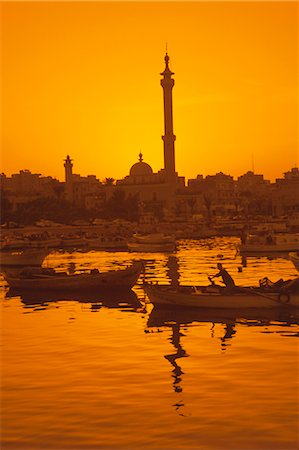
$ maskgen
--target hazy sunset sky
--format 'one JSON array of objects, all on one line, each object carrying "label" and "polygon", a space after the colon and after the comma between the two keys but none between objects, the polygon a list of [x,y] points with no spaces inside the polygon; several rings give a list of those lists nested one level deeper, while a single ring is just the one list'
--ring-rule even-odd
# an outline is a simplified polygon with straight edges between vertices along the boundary
[{"label": "hazy sunset sky", "polygon": [[3,38],[3,108],[2,171],[9,175],[23,169],[64,179],[63,159],[69,154],[74,161],[74,172],[83,175],[94,174],[101,179],[108,177],[121,178],[127,175],[141,150],[145,160],[156,171],[163,167],[163,101],[160,74],[163,70],[166,40],[175,82],[173,93],[174,113],[174,132],[176,136],[176,170],[187,178],[223,172],[236,177],[252,169],[252,159],[255,172],[273,180],[298,163],[298,4],[294,2],[207,2],[133,2],[104,2],[28,3],[2,2]]}]

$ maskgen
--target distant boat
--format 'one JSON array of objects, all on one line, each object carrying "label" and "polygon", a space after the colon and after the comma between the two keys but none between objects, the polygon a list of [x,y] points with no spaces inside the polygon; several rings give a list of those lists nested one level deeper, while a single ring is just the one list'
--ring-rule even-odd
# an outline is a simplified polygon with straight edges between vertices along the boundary
[{"label": "distant boat", "polygon": [[174,307],[210,309],[231,309],[238,310],[260,308],[284,308],[288,307],[299,308],[299,278],[297,278],[280,289],[273,287],[273,289],[265,290],[259,287],[254,288],[248,287],[240,288],[234,293],[226,293],[224,288],[220,288],[209,286],[202,287],[184,286],[174,289],[167,285],[157,285],[145,284],[144,289],[153,305],[166,305]]},{"label": "distant boat", "polygon": [[49,236],[49,237],[44,236],[39,234],[33,234],[29,235],[24,235],[16,237],[6,238],[1,244],[1,250],[5,250],[5,251],[17,249],[36,249],[55,248],[60,247],[61,239],[59,238]]},{"label": "distant boat", "polygon": [[282,234],[268,234],[267,236],[249,235],[246,240],[246,242],[239,245],[238,248],[241,253],[252,252],[258,253],[281,252],[286,252],[299,251],[299,234],[284,233]]},{"label": "distant boat", "polygon": [[77,235],[66,235],[61,237],[60,247],[63,248],[81,248],[86,246],[87,244],[85,238],[81,236]]},{"label": "distant boat", "polygon": [[174,251],[176,246],[175,239],[174,235],[166,235],[162,233],[154,233],[145,235],[138,234],[134,234],[131,240],[128,241],[128,247],[130,251],[137,252],[170,252]]},{"label": "distant boat", "polygon": [[182,229],[176,232],[176,238],[181,239],[188,239],[197,240],[214,237],[218,235],[219,234],[217,230],[212,227],[209,227],[205,225],[201,226],[197,226],[192,229],[188,228]]},{"label": "distant boat", "polygon": [[47,249],[27,249],[23,250],[1,251],[0,254],[0,265],[3,267],[11,267],[20,268],[26,266],[41,266],[44,260],[49,252]]},{"label": "distant boat", "polygon": [[85,239],[86,244],[90,249],[94,249],[108,251],[124,251],[128,250],[127,240],[124,237],[120,236],[113,236],[97,235],[95,236],[86,236]]},{"label": "distant boat", "polygon": [[293,263],[296,269],[299,271],[299,252],[290,252],[289,254],[289,258]]},{"label": "distant boat", "polygon": [[35,269],[29,267],[20,272],[15,276],[8,274],[4,274],[6,280],[11,288],[35,290],[68,291],[86,290],[125,289],[131,289],[137,281],[143,268],[143,263],[140,261],[134,261],[131,266],[124,269],[109,271],[101,273],[96,268],[87,273],[74,274],[60,273],[51,268],[41,268]]}]

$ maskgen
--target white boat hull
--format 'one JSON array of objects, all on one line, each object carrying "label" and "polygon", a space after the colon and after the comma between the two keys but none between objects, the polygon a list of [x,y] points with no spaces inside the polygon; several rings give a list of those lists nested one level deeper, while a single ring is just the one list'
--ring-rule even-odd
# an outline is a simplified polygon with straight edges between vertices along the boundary
[{"label": "white boat hull", "polygon": [[43,249],[39,250],[32,250],[28,249],[28,250],[13,251],[7,252],[4,251],[0,252],[0,263],[1,267],[13,267],[18,268],[16,267],[33,266],[40,266],[45,258],[49,252]]},{"label": "white boat hull", "polygon": [[165,235],[162,233],[151,233],[153,234],[146,235],[134,234],[133,239],[128,242],[128,247],[129,251],[136,252],[174,252],[176,245],[174,236],[170,235]]},{"label": "white boat hull", "polygon": [[246,243],[240,245],[239,248],[240,252],[246,253],[250,252],[259,253],[285,252],[299,251],[299,234],[274,234],[272,238],[272,242],[268,242],[266,237],[254,236],[256,235],[249,236]]},{"label": "white boat hull", "polygon": [[[170,286],[152,285],[145,285],[144,289],[153,305],[168,305],[185,307],[223,309],[235,309],[233,310],[244,309],[265,308],[292,307],[299,308],[299,293],[294,294],[278,293],[280,292],[270,293],[258,293],[250,288],[244,288],[244,292],[231,294],[217,293],[204,293],[199,290],[195,290],[191,287],[185,287],[178,291],[170,289]],[[183,292],[187,290],[190,292]]]},{"label": "white boat hull", "polygon": [[86,246],[87,245],[86,241],[82,238],[62,238],[60,245],[61,248],[81,248]]},{"label": "white boat hull", "polygon": [[133,235],[133,239],[135,242],[151,244],[159,244],[174,243],[176,238],[172,235],[168,235],[161,233],[155,233],[147,234],[143,235],[137,233]]},{"label": "white boat hull", "polygon": [[60,239],[56,238],[49,238],[51,239],[43,240],[36,239],[29,240],[31,239],[16,240],[8,241],[2,245],[2,250],[7,251],[17,249],[36,249],[55,248],[60,247],[61,241]]},{"label": "white boat hull", "polygon": [[106,251],[123,251],[128,250],[128,248],[126,240],[106,240],[96,239],[92,240],[86,239],[86,244],[90,249],[94,249]]}]

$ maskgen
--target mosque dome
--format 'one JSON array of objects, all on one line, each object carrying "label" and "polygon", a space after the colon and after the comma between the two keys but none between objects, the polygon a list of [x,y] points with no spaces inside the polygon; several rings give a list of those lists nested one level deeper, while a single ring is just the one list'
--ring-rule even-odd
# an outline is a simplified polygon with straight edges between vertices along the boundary
[{"label": "mosque dome", "polygon": [[135,163],[131,168],[130,171],[130,176],[145,176],[152,175],[153,173],[153,171],[149,164],[145,163],[143,160],[143,156],[140,152],[139,157],[139,162]]}]

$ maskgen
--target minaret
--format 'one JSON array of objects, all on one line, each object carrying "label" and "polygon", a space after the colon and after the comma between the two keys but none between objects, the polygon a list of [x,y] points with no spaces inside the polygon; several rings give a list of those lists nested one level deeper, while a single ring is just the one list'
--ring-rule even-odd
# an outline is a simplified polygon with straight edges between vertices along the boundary
[{"label": "minaret", "polygon": [[73,181],[72,166],[73,168],[72,160],[68,154],[65,160],[64,159],[65,177],[65,192],[66,200],[70,202],[71,204],[73,201]]},{"label": "minaret", "polygon": [[175,74],[169,69],[169,57],[166,51],[165,59],[165,67],[164,71],[160,75],[164,76],[161,81],[161,85],[163,89],[164,105],[164,135],[162,137],[164,144],[164,168],[166,176],[167,181],[173,181],[175,178],[175,153],[174,144],[176,137],[173,133],[173,119],[172,96],[172,89],[174,85],[174,80],[171,76]]}]

